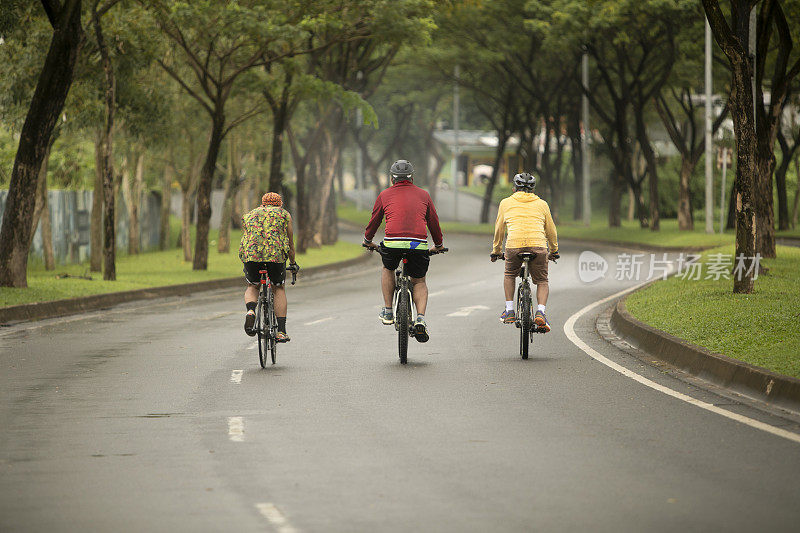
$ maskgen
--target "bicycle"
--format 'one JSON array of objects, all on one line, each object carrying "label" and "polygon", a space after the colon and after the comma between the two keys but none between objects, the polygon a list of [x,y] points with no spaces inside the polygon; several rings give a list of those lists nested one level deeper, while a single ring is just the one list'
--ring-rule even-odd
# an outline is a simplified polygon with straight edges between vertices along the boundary
[{"label": "bicycle", "polygon": [[[416,335],[412,326],[413,321],[413,315],[417,313],[413,303],[410,278],[404,269],[408,259],[408,255],[412,253],[424,253],[430,256],[449,251],[447,247],[439,251],[433,250],[404,250],[401,261],[395,273],[395,287],[392,302],[395,329],[398,333],[398,347],[400,363],[407,364],[408,338]],[[371,248],[365,244],[361,245],[371,251],[376,251],[383,256],[386,252],[379,248]]]},{"label": "bicycle", "polygon": [[[258,338],[259,360],[261,368],[267,368],[267,353],[270,352],[272,365],[276,364],[277,339],[277,319],[274,312],[274,300],[273,285],[267,274],[268,270],[258,270],[261,276],[256,311],[256,319],[254,327]],[[286,268],[292,273],[292,285],[296,284],[296,278],[299,267],[295,264]]]},{"label": "bicycle", "polygon": [[[517,289],[515,312],[515,327],[520,329],[520,355],[523,360],[527,360],[529,355],[529,344],[532,342],[534,333],[546,333],[548,330],[535,324],[533,318],[533,294],[528,280],[530,271],[529,262],[539,254],[535,252],[523,252],[518,254],[522,261],[522,265],[519,276],[522,280]],[[493,256],[500,259],[505,259],[505,255],[501,253]],[[549,259],[556,264],[557,257]]]}]

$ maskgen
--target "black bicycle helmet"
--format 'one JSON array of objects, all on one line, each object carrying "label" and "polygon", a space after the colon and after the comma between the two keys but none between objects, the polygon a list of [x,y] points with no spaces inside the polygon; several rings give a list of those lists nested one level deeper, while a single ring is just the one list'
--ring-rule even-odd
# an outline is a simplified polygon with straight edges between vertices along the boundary
[{"label": "black bicycle helmet", "polygon": [[524,172],[523,173],[519,173],[514,176],[513,181],[514,187],[518,190],[528,192],[532,192],[535,188],[537,179],[536,176],[530,173]]},{"label": "black bicycle helmet", "polygon": [[414,172],[413,166],[408,160],[397,160],[390,166],[390,174],[393,182],[408,180],[411,180]]}]

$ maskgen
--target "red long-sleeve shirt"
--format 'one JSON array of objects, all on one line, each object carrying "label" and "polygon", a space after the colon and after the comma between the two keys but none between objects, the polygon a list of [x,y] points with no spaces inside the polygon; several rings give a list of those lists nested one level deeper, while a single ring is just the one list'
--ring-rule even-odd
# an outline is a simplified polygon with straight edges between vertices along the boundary
[{"label": "red long-sleeve shirt", "polygon": [[430,233],[435,246],[440,246],[443,242],[443,236],[438,217],[432,200],[428,192],[414,185],[409,181],[400,181],[380,193],[373,207],[371,219],[366,227],[365,236],[367,241],[371,241],[385,216],[386,221],[385,230],[385,240],[392,240],[427,241],[427,235],[426,226]]}]

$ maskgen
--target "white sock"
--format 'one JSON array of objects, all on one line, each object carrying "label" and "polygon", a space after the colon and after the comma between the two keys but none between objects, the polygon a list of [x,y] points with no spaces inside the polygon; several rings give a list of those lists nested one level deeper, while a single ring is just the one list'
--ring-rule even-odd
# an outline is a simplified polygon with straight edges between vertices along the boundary
[{"label": "white sock", "polygon": [[513,300],[511,301],[505,301],[506,311],[510,311],[513,310]]},{"label": "white sock", "polygon": [[543,314],[545,311],[545,305],[541,304],[538,304],[537,306],[537,310],[542,312]]}]

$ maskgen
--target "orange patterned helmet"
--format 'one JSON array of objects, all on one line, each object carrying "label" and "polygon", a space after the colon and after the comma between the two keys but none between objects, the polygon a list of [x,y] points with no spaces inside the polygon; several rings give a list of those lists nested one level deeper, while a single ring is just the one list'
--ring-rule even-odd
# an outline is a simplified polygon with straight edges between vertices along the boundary
[{"label": "orange patterned helmet", "polygon": [[281,207],[283,203],[281,195],[277,193],[273,192],[269,192],[264,194],[262,198],[262,206],[272,206]]}]

